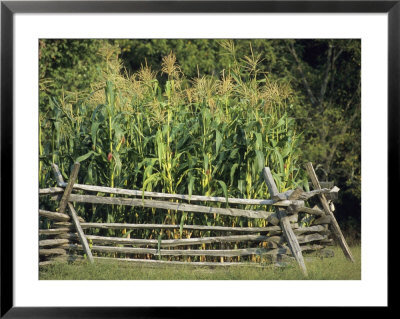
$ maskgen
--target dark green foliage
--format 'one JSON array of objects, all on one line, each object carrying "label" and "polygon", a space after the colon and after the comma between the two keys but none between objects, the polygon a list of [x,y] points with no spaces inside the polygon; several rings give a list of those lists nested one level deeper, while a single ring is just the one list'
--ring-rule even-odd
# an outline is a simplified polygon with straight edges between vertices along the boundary
[{"label": "dark green foliage", "polygon": [[[299,108],[293,108],[292,113],[299,127],[304,132],[302,141],[303,159],[315,163],[317,172],[322,180],[333,180],[341,189],[340,195],[342,199],[347,192],[359,201],[361,197],[361,61],[361,40],[303,40],[294,42],[290,47],[291,56],[293,61],[291,71],[299,80],[291,82],[298,88],[299,96],[304,106]],[[360,206],[357,204],[347,211],[353,211],[353,217],[360,219]],[[347,208],[340,202],[338,207],[342,210]]]},{"label": "dark green foliage", "polygon": [[99,60],[98,51],[102,42],[97,40],[78,40],[58,39],[54,40],[50,39],[41,39],[39,42],[39,60],[40,66],[39,73],[39,77],[44,85],[41,89],[56,96],[62,94],[62,90],[70,92],[77,92],[89,88],[91,83],[95,80],[98,68],[101,67],[103,61]]}]

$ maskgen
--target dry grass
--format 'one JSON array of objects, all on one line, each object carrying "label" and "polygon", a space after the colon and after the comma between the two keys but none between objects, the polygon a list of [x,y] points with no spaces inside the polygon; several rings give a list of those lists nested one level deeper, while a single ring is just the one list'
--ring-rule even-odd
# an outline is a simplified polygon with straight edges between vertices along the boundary
[{"label": "dry grass", "polygon": [[311,261],[306,261],[306,265],[308,270],[308,278],[304,278],[296,264],[291,264],[285,267],[271,267],[257,268],[253,266],[243,267],[216,267],[212,268],[208,267],[178,266],[159,266],[159,267],[139,265],[126,262],[102,261],[92,265],[84,263],[68,264],[58,264],[46,266],[40,268],[39,277],[42,280],[305,280],[361,280],[361,246],[355,246],[350,248],[356,260],[355,264],[347,261],[339,247],[332,248],[335,254],[334,258],[316,258]]}]

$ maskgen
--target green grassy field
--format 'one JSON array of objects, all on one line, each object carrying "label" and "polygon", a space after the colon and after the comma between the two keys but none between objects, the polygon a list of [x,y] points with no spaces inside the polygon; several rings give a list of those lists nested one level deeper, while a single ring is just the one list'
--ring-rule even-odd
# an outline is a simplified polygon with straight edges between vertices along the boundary
[{"label": "green grassy field", "polygon": [[351,249],[355,259],[355,263],[348,262],[339,247],[331,247],[335,254],[334,258],[316,258],[311,261],[306,260],[306,264],[309,276],[305,278],[295,263],[291,264],[286,267],[272,267],[256,268],[251,266],[229,267],[196,267],[184,265],[182,266],[153,266],[133,264],[129,262],[99,261],[92,265],[87,263],[61,264],[57,264],[40,267],[39,275],[39,279],[44,280],[300,280],[304,279],[311,280],[361,280],[361,246],[353,246]]}]

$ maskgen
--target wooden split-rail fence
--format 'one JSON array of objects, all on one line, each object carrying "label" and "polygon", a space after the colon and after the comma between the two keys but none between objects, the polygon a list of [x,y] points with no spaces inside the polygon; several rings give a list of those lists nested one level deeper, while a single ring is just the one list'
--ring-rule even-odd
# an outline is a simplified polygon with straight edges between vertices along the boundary
[{"label": "wooden split-rail fence", "polygon": [[[76,183],[80,164],[75,163],[67,184],[63,179],[57,165],[52,166],[58,186],[39,190],[39,196],[50,196],[52,200],[60,201],[57,212],[39,209],[39,218],[49,220],[50,229],[39,229],[39,265],[45,265],[60,260],[87,259],[92,263],[99,259],[115,259],[137,263],[158,264],[186,264],[202,266],[223,266],[246,265],[250,263],[241,261],[247,256],[259,256],[258,262],[251,264],[261,266],[264,261],[272,261],[275,265],[295,259],[305,276],[308,276],[303,254],[318,251],[320,256],[330,256],[333,252],[325,248],[336,240],[349,260],[354,261],[353,257],[332,211],[332,200],[337,198],[338,187],[322,189],[311,163],[305,165],[314,190],[306,192],[299,188],[282,193],[279,192],[269,168],[263,168],[263,176],[271,196],[271,199],[245,199],[160,193],[80,184]],[[104,223],[87,222],[77,214],[73,203],[81,203],[132,206],[170,211],[176,211],[209,214],[214,214],[267,220],[266,227],[238,227],[195,225]],[[193,238],[151,239],[101,236],[88,234],[85,230],[91,229],[134,230],[174,230],[201,231],[220,235]],[[255,205],[259,207],[272,206],[274,211],[231,208],[230,205]],[[299,216],[302,212],[314,217],[312,222],[306,226],[299,225]],[[311,208],[306,206],[305,202],[314,196],[318,197],[320,203]],[[226,203],[229,207],[211,207],[212,203]],[[207,244],[212,244],[214,248],[217,243],[221,249],[205,249]],[[191,202],[207,203],[202,206]],[[106,197],[98,194],[111,194]],[[241,248],[237,248],[237,244],[241,244]]]}]

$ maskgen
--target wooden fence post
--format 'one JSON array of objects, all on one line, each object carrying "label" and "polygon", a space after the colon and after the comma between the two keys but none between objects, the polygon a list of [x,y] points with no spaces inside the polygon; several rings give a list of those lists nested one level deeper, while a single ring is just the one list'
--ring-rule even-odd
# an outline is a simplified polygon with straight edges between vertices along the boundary
[{"label": "wooden fence post", "polygon": [[[332,230],[343,251],[346,258],[353,262],[355,261],[345,239],[334,215],[331,211],[327,201],[325,195],[321,193],[322,194],[318,194],[321,203],[323,207],[324,211],[331,219],[330,227]],[[311,162],[306,164],[306,168],[312,182],[314,189],[321,189],[321,187],[317,176],[314,170],[313,166]]]},{"label": "wooden fence post", "polygon": [[81,242],[83,248],[90,262],[93,263],[94,261],[92,254],[85,235],[83,231],[79,221],[78,216],[72,204],[69,201],[68,205],[71,215],[73,223],[75,226],[77,230],[78,236]]},{"label": "wooden fence post", "polygon": [[68,183],[65,189],[62,197],[60,201],[59,211],[58,212],[63,214],[65,210],[71,193],[76,179],[77,178],[80,166],[80,163],[76,162],[74,165],[72,172],[69,178]]},{"label": "wooden fence post", "polygon": [[56,180],[58,186],[61,187],[66,187],[67,185],[68,184],[64,182],[62,175],[58,167],[54,162],[51,166],[53,171],[54,176]]},{"label": "wooden fence post", "polygon": [[[290,222],[286,213],[285,209],[277,207],[276,212],[280,221],[281,228],[284,235],[288,243],[290,249],[292,253],[299,265],[304,275],[307,276],[307,271],[301,249],[297,239],[291,227]],[[269,192],[272,197],[279,194],[279,192],[273,178],[269,167],[265,167],[263,171],[264,179],[267,185]]]},{"label": "wooden fence post", "polygon": [[[80,240],[84,250],[90,262],[93,263],[94,261],[91,251],[86,238],[79,221],[78,216],[72,205],[69,201],[70,196],[75,182],[77,178],[80,166],[80,163],[76,162],[73,168],[67,184],[60,202],[58,213],[63,214],[68,204],[68,206],[72,221],[77,231]],[[62,183],[63,181],[60,171],[55,163],[52,167],[58,183]]]}]

